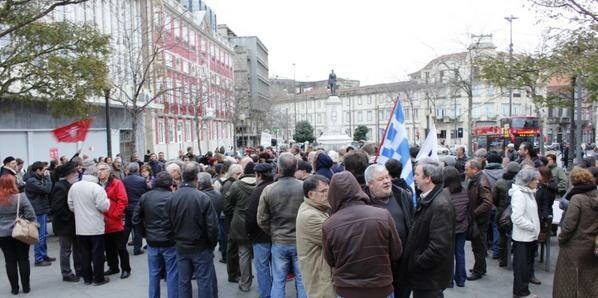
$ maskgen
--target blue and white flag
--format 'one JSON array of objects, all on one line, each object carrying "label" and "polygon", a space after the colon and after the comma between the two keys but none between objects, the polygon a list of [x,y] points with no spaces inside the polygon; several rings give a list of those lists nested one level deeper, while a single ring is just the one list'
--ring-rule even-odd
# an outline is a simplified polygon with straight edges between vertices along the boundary
[{"label": "blue and white flag", "polygon": [[413,178],[414,174],[409,152],[409,141],[406,133],[404,113],[399,99],[397,98],[393,112],[388,122],[382,143],[380,146],[376,162],[383,165],[390,159],[395,159],[400,161],[403,167],[400,177],[404,179],[411,187],[413,191],[413,202],[415,207],[415,187]]}]

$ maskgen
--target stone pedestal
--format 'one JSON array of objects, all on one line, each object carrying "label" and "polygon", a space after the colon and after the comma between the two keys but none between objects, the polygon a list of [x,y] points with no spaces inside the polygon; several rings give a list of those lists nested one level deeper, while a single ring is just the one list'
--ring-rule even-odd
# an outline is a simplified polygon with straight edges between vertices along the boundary
[{"label": "stone pedestal", "polygon": [[318,138],[317,139],[318,144],[329,150],[333,149],[337,149],[341,146],[351,144],[352,139],[342,131],[342,102],[338,96],[330,96],[325,103],[326,115],[325,113],[326,120],[326,124],[323,135]]}]

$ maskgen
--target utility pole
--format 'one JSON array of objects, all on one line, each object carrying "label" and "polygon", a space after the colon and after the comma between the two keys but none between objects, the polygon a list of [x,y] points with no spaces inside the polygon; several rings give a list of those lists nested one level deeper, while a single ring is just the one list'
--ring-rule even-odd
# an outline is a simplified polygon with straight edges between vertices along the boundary
[{"label": "utility pole", "polygon": [[112,157],[112,151],[111,149],[112,145],[111,136],[110,115],[109,110],[110,106],[109,101],[110,103],[110,94],[111,90],[108,88],[104,90],[105,96],[105,109],[106,127],[107,147],[107,156]]},{"label": "utility pole", "polygon": [[511,68],[512,70],[513,50],[512,29],[513,20],[519,19],[518,18],[512,15],[504,18],[509,22],[510,30],[510,34],[509,55],[509,88],[508,86],[509,92],[509,117],[512,117],[512,100],[513,96],[512,79]]},{"label": "utility pole", "polygon": [[295,126],[296,128],[297,118],[297,100],[296,95],[297,97],[296,86],[296,75],[295,77],[296,71],[295,72],[296,67],[296,63],[292,63],[293,69],[293,93],[294,111],[294,118]]},{"label": "utility pole", "polygon": [[577,163],[581,162],[582,158],[582,150],[581,146],[582,140],[582,102],[583,98],[582,89],[583,91],[581,76],[577,76],[575,88],[576,88],[576,102],[577,100],[576,107],[576,114],[577,112],[575,123],[575,136],[576,140],[575,149],[576,154],[575,158],[575,162]]}]

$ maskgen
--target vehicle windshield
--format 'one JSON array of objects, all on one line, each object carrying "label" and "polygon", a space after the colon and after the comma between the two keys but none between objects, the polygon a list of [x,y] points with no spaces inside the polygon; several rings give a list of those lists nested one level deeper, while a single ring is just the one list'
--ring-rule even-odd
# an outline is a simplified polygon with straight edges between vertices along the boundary
[{"label": "vehicle windshield", "polygon": [[535,128],[539,127],[539,123],[537,119],[535,118],[512,118],[511,124],[511,128],[519,129],[522,128]]}]

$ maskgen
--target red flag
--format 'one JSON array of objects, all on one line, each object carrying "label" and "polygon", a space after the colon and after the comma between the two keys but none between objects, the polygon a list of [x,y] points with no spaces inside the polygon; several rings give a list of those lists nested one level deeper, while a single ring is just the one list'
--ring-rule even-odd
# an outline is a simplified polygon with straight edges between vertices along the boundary
[{"label": "red flag", "polygon": [[53,133],[58,142],[75,143],[75,142],[84,141],[86,137],[87,133],[92,122],[92,118],[88,118],[70,124],[66,126],[54,129]]}]

